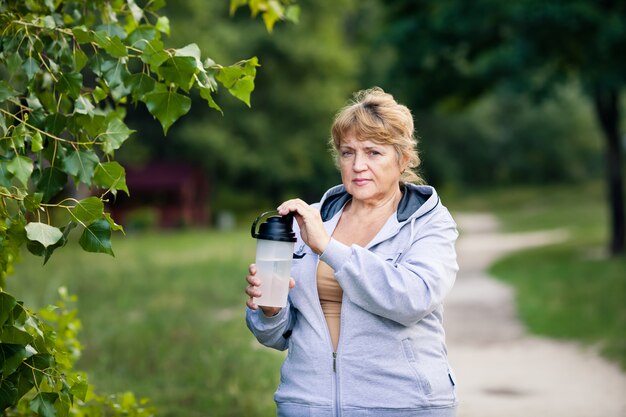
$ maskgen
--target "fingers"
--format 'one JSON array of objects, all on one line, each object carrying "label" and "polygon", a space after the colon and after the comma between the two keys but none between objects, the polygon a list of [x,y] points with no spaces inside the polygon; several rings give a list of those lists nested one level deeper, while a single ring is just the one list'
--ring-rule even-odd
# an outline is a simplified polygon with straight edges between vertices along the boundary
[{"label": "fingers", "polygon": [[[253,310],[256,310],[260,307],[255,303],[253,301],[254,298],[259,298],[262,294],[259,288],[261,284],[260,280],[256,276],[256,267],[253,263],[249,267],[249,274],[246,278],[249,285],[245,288],[245,292],[249,297],[246,302],[247,307]],[[263,308],[265,314],[269,316],[277,314],[270,308]],[[294,278],[290,276],[289,281],[289,288],[290,290],[294,288],[296,284]]]},{"label": "fingers", "polygon": [[302,239],[315,253],[319,254],[323,253],[330,240],[330,238],[324,226],[322,219],[318,210],[312,207],[300,199],[293,199],[283,202],[277,209],[279,214],[284,215],[293,212],[297,213],[295,217],[298,223],[300,230],[300,235]]},{"label": "fingers", "polygon": [[246,278],[249,285],[245,288],[245,292],[249,297],[245,304],[251,309],[254,310],[258,309],[258,305],[253,302],[253,298],[257,298],[261,296],[261,292],[259,288],[261,284],[260,280],[256,276],[256,268],[255,264],[251,264],[248,269],[249,273]]},{"label": "fingers", "polygon": [[285,215],[291,212],[296,212],[302,216],[306,216],[312,209],[307,203],[300,199],[292,199],[284,202],[277,208],[278,214]]}]

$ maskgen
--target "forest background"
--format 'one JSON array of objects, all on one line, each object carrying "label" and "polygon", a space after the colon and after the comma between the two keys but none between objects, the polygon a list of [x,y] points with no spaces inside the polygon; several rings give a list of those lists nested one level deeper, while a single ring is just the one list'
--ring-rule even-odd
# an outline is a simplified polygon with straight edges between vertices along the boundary
[{"label": "forest background", "polygon": [[309,202],[316,201],[325,189],[339,182],[339,177],[327,149],[330,124],[335,113],[359,89],[380,86],[413,109],[420,151],[423,158],[422,174],[430,184],[449,191],[466,192],[477,188],[517,184],[573,183],[604,176],[603,142],[592,108],[575,82],[565,83],[554,96],[541,100],[511,88],[494,89],[469,106],[457,106],[452,100],[426,108],[417,105],[429,100],[418,96],[398,79],[397,66],[411,51],[398,50],[393,42],[388,12],[402,2],[327,0],[299,2],[303,11],[298,24],[278,24],[270,34],[243,10],[228,20],[228,2],[204,2],[200,0],[181,0],[169,5],[166,11],[171,23],[171,42],[178,45],[194,42],[222,62],[234,62],[239,57],[258,56],[260,63],[250,109],[225,94],[217,99],[224,110],[225,117],[202,104],[197,96],[189,116],[182,119],[164,136],[160,127],[148,112],[140,108],[129,116],[128,124],[139,131],[115,156],[123,163],[140,164],[150,160],[181,160],[202,166],[212,185],[211,205],[214,213],[233,211],[243,214],[274,207],[285,198],[298,196]]}]

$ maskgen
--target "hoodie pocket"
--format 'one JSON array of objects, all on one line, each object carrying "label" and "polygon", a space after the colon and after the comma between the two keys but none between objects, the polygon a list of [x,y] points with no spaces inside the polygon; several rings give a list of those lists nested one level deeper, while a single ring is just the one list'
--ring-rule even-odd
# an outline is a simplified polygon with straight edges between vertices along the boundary
[{"label": "hoodie pocket", "polygon": [[432,390],[430,383],[421,370],[413,350],[411,341],[407,338],[402,340],[402,346],[404,355],[410,367],[415,375],[420,388],[425,395],[429,395]]}]

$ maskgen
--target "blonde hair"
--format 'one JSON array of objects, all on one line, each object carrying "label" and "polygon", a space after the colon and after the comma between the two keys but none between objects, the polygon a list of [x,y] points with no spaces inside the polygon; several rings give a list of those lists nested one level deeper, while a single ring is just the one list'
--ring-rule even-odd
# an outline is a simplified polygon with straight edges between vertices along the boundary
[{"label": "blonde hair", "polygon": [[400,181],[404,183],[424,183],[424,181],[414,170],[418,168],[421,162],[416,147],[417,141],[414,135],[414,124],[412,114],[407,107],[396,102],[392,95],[386,93],[378,87],[360,91],[355,93],[352,100],[338,112],[331,128],[330,148],[338,165],[338,151],[344,138],[353,133],[358,140],[370,140],[376,143],[394,146],[399,161],[404,158],[408,162],[407,167],[401,174]]}]

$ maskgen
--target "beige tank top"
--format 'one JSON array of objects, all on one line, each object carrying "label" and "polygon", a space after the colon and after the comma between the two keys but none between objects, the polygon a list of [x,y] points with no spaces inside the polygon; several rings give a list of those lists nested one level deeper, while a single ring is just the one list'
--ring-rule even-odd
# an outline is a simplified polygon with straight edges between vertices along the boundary
[{"label": "beige tank top", "polygon": [[335,352],[338,345],[340,330],[340,318],[343,292],[335,278],[333,269],[323,261],[319,261],[317,272],[317,285],[320,302],[329,330]]}]

